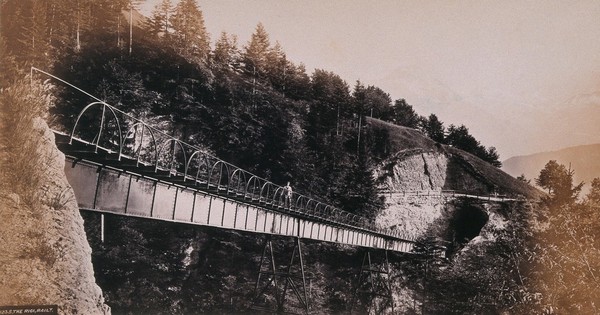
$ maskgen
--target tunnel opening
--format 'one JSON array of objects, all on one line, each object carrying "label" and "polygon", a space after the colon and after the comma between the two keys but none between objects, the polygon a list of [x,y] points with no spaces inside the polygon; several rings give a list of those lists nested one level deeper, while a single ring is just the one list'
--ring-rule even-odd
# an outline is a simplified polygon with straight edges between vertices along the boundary
[{"label": "tunnel opening", "polygon": [[453,246],[453,252],[455,252],[461,248],[471,240],[479,235],[482,229],[488,221],[489,217],[485,210],[475,205],[466,204],[459,207],[455,210],[453,218],[450,223],[449,232]]}]

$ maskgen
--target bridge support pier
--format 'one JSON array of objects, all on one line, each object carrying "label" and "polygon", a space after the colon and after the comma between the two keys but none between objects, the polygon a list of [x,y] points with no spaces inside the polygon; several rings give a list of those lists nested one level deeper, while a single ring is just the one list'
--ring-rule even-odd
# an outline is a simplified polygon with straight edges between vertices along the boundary
[{"label": "bridge support pier", "polygon": [[[350,309],[351,315],[356,309],[359,298],[366,299],[368,304],[366,311],[369,315],[373,309],[376,314],[384,314],[387,308],[394,315],[394,304],[392,292],[390,266],[388,258],[388,251],[385,249],[385,255],[378,264],[373,263],[371,255],[372,249],[367,249],[363,257],[362,264],[358,276],[358,280],[355,287]],[[364,312],[365,310],[361,310],[360,313]]]},{"label": "bridge support pier", "polygon": [[105,221],[104,214],[101,214],[100,217],[100,235],[101,243],[104,243],[105,237]]},{"label": "bridge support pier", "polygon": [[[307,287],[307,280],[305,272],[301,243],[299,237],[295,237],[294,242],[294,246],[287,267],[281,268],[276,264],[272,236],[267,234],[263,247],[252,303],[250,308],[256,310],[278,313],[286,312],[285,307],[287,296],[290,288],[298,302],[293,306],[298,310],[308,315],[310,308]],[[267,302],[269,296],[275,299],[275,304]]]}]

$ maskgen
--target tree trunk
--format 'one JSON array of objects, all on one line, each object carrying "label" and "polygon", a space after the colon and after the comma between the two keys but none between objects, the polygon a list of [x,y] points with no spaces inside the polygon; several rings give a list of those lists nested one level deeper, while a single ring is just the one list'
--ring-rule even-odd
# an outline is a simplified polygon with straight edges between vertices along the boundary
[{"label": "tree trunk", "polygon": [[132,28],[133,22],[132,15],[133,5],[130,5],[130,18],[129,25],[130,23],[129,36],[130,34],[129,43],[129,53],[131,56],[132,50]]}]

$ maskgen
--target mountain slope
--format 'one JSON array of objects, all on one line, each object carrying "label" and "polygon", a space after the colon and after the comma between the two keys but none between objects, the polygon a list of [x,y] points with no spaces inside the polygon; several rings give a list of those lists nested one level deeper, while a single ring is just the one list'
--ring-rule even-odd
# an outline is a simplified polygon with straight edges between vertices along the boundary
[{"label": "mountain slope", "polygon": [[594,144],[590,145],[586,145],[571,147],[556,151],[546,152],[523,156],[512,157],[503,162],[503,170],[513,176],[517,176],[524,174],[526,178],[531,179],[538,177],[540,172],[548,161],[553,160],[568,167],[575,171],[574,178],[575,182],[583,181],[589,184],[593,178],[600,177],[600,148],[600,144]]}]

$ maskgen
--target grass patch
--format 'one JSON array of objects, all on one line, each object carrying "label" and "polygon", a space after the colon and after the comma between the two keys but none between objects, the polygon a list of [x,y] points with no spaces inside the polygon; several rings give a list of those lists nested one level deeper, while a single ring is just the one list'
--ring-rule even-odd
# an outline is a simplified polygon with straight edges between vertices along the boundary
[{"label": "grass patch", "polygon": [[46,116],[51,99],[48,92],[48,86],[34,81],[22,80],[0,91],[1,126],[2,130],[1,145],[3,152],[1,153],[4,158],[1,167],[4,175],[3,186],[3,191],[11,191],[18,194],[23,202],[33,208],[40,200],[40,189],[45,167],[49,157],[45,156],[38,151],[41,143],[40,133],[34,129],[34,118]]}]

